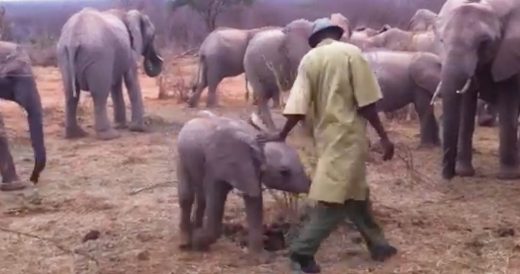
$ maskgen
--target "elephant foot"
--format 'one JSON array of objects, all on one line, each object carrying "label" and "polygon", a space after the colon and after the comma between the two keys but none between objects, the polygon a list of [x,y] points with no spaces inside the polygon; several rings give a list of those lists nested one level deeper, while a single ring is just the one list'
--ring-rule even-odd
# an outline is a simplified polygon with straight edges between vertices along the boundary
[{"label": "elephant foot", "polygon": [[218,103],[207,103],[206,108],[216,109],[217,108],[221,108],[221,105]]},{"label": "elephant foot", "polygon": [[65,138],[68,139],[76,139],[85,137],[89,134],[88,133],[78,126],[79,127],[74,127],[68,128],[66,129]]},{"label": "elephant foot", "polygon": [[376,261],[383,262],[397,254],[398,250],[394,247],[388,244],[384,244],[386,245],[378,245],[371,248],[370,249],[371,258]]},{"label": "elephant foot", "polygon": [[198,251],[209,251],[209,249],[210,245],[214,242],[210,236],[205,232],[201,229],[196,229],[194,232],[191,245],[192,249]]},{"label": "elephant foot", "polygon": [[194,99],[192,96],[191,98],[189,98],[186,100],[188,107],[192,108],[196,108],[198,105],[198,99]]},{"label": "elephant foot", "polygon": [[475,175],[475,170],[471,164],[461,163],[457,163],[456,170],[456,174],[462,177],[471,177]]},{"label": "elephant foot", "polygon": [[124,129],[128,128],[128,126],[126,122],[116,122],[114,128],[117,129]]},{"label": "elephant foot", "polygon": [[437,142],[421,142],[421,143],[418,147],[418,149],[433,149],[439,147],[439,143]]},{"label": "elephant foot", "polygon": [[107,129],[109,130],[102,131],[98,131],[97,134],[97,138],[101,140],[110,140],[115,139],[120,137],[120,133],[119,133],[114,129]]},{"label": "elephant foot", "polygon": [[516,167],[510,167],[502,166],[500,169],[498,175],[497,173],[497,178],[501,180],[515,180],[520,178],[520,170]]},{"label": "elephant foot", "polygon": [[192,249],[191,235],[190,234],[185,232],[181,232],[181,239],[179,244],[178,247],[180,250],[187,251]]},{"label": "elephant foot", "polygon": [[15,191],[24,189],[28,187],[28,185],[26,182],[18,181],[12,181],[14,182],[2,183],[0,185],[0,191],[4,191],[6,192],[11,191]]},{"label": "elephant foot", "polygon": [[145,122],[131,122],[128,128],[129,128],[130,131],[137,132],[147,132],[149,131],[148,127],[143,123]]},{"label": "elephant foot", "polygon": [[269,264],[273,262],[275,258],[275,255],[271,253],[264,250],[256,251],[249,250],[248,255],[248,260],[257,265],[265,264]]}]

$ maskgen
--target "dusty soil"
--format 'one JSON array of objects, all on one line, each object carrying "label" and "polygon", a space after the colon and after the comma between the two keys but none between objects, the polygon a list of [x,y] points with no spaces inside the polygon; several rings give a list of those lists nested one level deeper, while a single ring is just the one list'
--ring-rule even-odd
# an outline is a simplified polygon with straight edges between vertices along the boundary
[{"label": "dusty soil", "polygon": [[[158,90],[155,80],[143,76],[141,80],[148,118],[152,132],[143,134],[124,131],[120,139],[104,142],[94,139],[91,101],[87,93],[82,93],[80,122],[90,133],[90,137],[72,141],[63,139],[63,99],[59,72],[51,68],[35,68],[45,111],[45,129],[49,163],[37,187],[18,193],[0,193],[0,273],[262,273],[289,273],[287,259],[281,251],[271,264],[256,265],[246,259],[245,250],[226,238],[220,239],[208,253],[184,253],[178,250],[178,212],[174,161],[176,156],[174,148],[176,132],[197,110],[187,109],[175,99],[156,100]],[[341,227],[324,244],[317,256],[325,273],[520,273],[520,240],[518,236],[520,224],[520,186],[518,181],[505,182],[493,179],[497,164],[497,130],[478,128],[475,140],[475,164],[478,173],[476,177],[443,181],[439,175],[439,149],[418,149],[417,122],[390,122],[388,127],[398,147],[396,158],[389,162],[382,162],[378,153],[374,152],[368,165],[369,178],[376,214],[389,239],[399,250],[399,255],[384,264],[372,262],[357,233],[346,225]],[[32,164],[32,155],[24,113],[13,103],[1,102],[1,108],[6,120],[13,155],[21,177],[28,178]],[[216,112],[236,117],[247,117],[251,108],[244,101],[242,76],[223,81],[219,91],[222,106]],[[188,85],[193,69],[193,60],[185,59],[178,62],[172,73],[172,90]],[[295,133],[289,141],[298,147],[311,172],[312,146]],[[241,201],[234,197],[227,206],[226,220],[244,220]],[[269,217],[277,213],[280,207],[268,196],[266,205]]]}]

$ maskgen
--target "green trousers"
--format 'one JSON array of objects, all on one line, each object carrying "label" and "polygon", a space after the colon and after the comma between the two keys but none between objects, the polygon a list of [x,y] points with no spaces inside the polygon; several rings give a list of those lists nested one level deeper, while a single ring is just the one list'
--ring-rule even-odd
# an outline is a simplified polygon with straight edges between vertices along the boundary
[{"label": "green trousers", "polygon": [[359,231],[367,244],[369,251],[373,246],[380,245],[387,245],[388,243],[384,236],[383,231],[375,221],[372,214],[370,202],[368,198],[364,201],[347,200],[344,204],[332,204],[319,202],[312,210],[310,214],[310,218],[301,230],[298,237],[291,243],[290,250],[292,253],[296,253],[300,255],[314,256],[321,244],[337,227],[345,218],[349,218]]}]

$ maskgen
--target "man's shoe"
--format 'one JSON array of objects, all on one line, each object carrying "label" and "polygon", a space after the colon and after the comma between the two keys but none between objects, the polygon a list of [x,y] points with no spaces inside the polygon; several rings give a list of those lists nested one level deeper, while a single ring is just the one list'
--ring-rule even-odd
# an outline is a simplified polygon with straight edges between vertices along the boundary
[{"label": "man's shoe", "polygon": [[316,262],[313,256],[302,255],[294,253],[293,252],[290,256],[291,266],[292,270],[295,271],[300,271],[304,273],[320,273],[321,271],[320,267]]},{"label": "man's shoe", "polygon": [[382,262],[389,258],[393,256],[397,253],[397,249],[389,244],[384,244],[386,245],[376,245],[371,248],[370,249],[371,256],[373,260]]}]

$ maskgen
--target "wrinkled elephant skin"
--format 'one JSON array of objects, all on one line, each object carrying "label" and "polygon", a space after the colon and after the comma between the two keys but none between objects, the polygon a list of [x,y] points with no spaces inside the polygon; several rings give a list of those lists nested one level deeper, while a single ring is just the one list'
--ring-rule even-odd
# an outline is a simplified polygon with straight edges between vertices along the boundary
[{"label": "wrinkled elephant skin", "polygon": [[[475,172],[472,162],[472,142],[477,104],[477,86],[481,99],[495,104],[499,116],[500,140],[499,150],[500,166],[497,177],[501,179],[513,179],[520,178],[520,171],[518,167],[518,147],[517,126],[518,108],[520,101],[519,83],[520,53],[520,45],[515,43],[520,40],[520,2],[513,0],[490,0],[478,2],[468,2],[461,0],[448,0],[439,13],[435,30],[442,44],[444,53],[440,90],[443,98],[443,163],[442,174],[445,179],[452,179],[455,175],[472,176]],[[464,86],[471,87],[463,94],[457,93]]]},{"label": "wrinkled elephant skin", "polygon": [[415,109],[420,118],[421,146],[436,146],[440,144],[438,127],[434,113],[433,108],[430,103],[432,97],[440,80],[441,68],[441,61],[436,55],[424,52],[401,52],[381,50],[377,51],[364,52],[364,56],[368,61],[376,76],[383,94],[383,98],[377,102],[378,111],[385,112],[392,112],[402,108],[411,103],[415,106]]},{"label": "wrinkled elephant skin", "polygon": [[[32,173],[30,177],[30,181],[36,184],[38,182],[40,174],[44,169],[46,165],[46,151],[44,139],[42,106],[40,97],[31,68],[31,63],[28,55],[19,45],[8,42],[0,42],[0,59],[2,63],[0,67],[0,98],[15,102],[23,108],[27,114],[27,119],[34,155],[35,164]],[[15,182],[19,180],[9,148],[2,116],[0,114],[0,171],[3,183],[0,187],[3,190],[16,190],[24,187],[22,184]]]},{"label": "wrinkled elephant skin", "polygon": [[[269,188],[295,193],[307,193],[310,186],[310,181],[305,174],[304,169],[296,151],[284,143],[267,143],[262,147],[256,140],[257,131],[245,121],[216,116],[208,112],[203,117],[194,118],[186,123],[179,133],[177,141],[178,159],[177,174],[179,182],[178,189],[179,204],[181,211],[180,229],[181,233],[180,249],[187,249],[205,250],[220,237],[222,230],[222,221],[226,199],[230,190],[236,189],[243,193],[246,214],[249,230],[249,249],[252,255],[263,251],[262,231],[263,215],[262,195],[261,184]],[[194,201],[196,205],[195,218],[191,220],[192,208]]]},{"label": "wrinkled elephant skin", "polygon": [[[102,140],[108,140],[117,138],[121,135],[110,125],[106,108],[109,92],[114,105],[114,120],[116,124],[115,128],[128,128],[132,131],[144,132],[148,130],[144,122],[144,106],[138,76],[137,64],[140,56],[144,57],[143,65],[145,73],[151,77],[159,75],[162,70],[163,61],[154,44],[155,28],[147,16],[136,10],[124,11],[115,9],[101,12],[92,8],[84,8],[70,17],[63,27],[57,46],[57,54],[58,64],[62,77],[66,102],[65,138],[77,138],[87,136],[86,132],[78,125],[77,116],[77,109],[81,90],[90,91],[94,104],[95,128],[97,137]],[[123,82],[127,89],[131,105],[131,122],[127,125],[126,111],[123,93]]]}]

